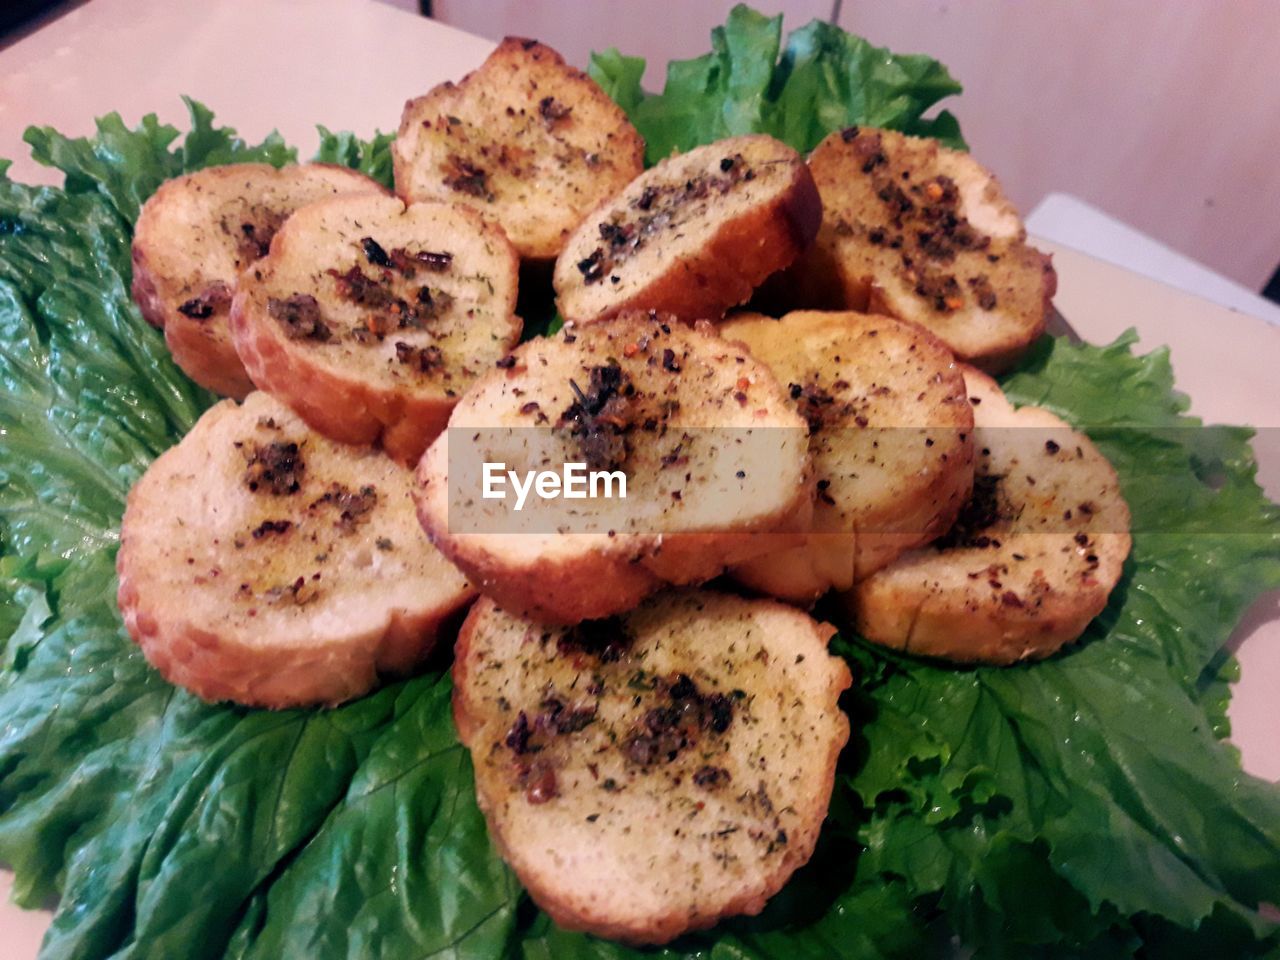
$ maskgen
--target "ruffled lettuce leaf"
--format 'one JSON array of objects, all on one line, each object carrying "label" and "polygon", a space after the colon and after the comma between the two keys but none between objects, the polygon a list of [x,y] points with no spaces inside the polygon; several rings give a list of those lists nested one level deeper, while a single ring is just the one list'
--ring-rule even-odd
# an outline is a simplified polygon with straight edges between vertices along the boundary
[{"label": "ruffled lettuce leaf", "polygon": [[248,146],[231,127],[214,127],[212,110],[184,95],[191,128],[180,145],[170,151],[169,147],[180,136],[176,127],[160,123],[154,114],[145,115],[137,129],[129,130],[117,112],[97,119],[97,135],[91,138],[69,138],[48,127],[29,127],[23,138],[32,148],[32,155],[38,162],[62,170],[66,176],[65,188],[68,193],[96,192],[106,197],[122,218],[132,225],[144,201],[164,180],[208,166],[237,162],[265,162],[277,167],[296,161],[297,153],[274,131],[260,145]]},{"label": "ruffled lettuce leaf", "polygon": [[393,161],[391,149],[396,134],[376,132],[372,139],[366,140],[346,131],[334,133],[322,125],[317,125],[321,143],[313,160],[348,167],[370,177],[389,189],[394,187]]},{"label": "ruffled lettuce leaf", "polygon": [[648,163],[726,137],[756,132],[770,134],[805,153],[829,133],[858,123],[934,137],[952,147],[965,148],[957,120],[946,111],[927,119],[923,115],[939,101],[962,90],[943,65],[924,55],[897,55],[817,19],[790,34],[784,47],[781,42],[782,16],[768,18],[741,3],[730,12],[727,22],[711,31],[712,52],[690,60],[670,62],[663,92],[649,95],[640,87],[646,61],[610,50],[592,56],[588,72],[625,111],[645,139]]},{"label": "ruffled lettuce leaf", "polygon": [[[895,656],[848,637],[837,643],[858,676],[846,704],[855,724],[817,855],[758,918],[740,918],[659,951],[637,951],[558,929],[532,906],[492,850],[473,796],[470,762],[451,725],[448,677],[433,671],[332,711],[267,712],[204,704],[159,679],[127,638],[115,606],[114,549],[125,493],[153,457],[179,439],[212,398],[186,382],[128,298],[130,216],[164,177],[209,162],[293,157],[280,143],[246,146],[192,103],[193,133],[174,149],[177,134],[146,121],[134,132],[105,117],[96,138],[73,142],[46,130],[27,133],[37,150],[68,173],[66,189],[21,187],[0,176],[0,480],[0,860],[15,866],[19,901],[32,906],[60,897],[45,957],[463,956],[796,958],[948,956],[954,934],[979,957],[1259,956],[1280,946],[1257,904],[1280,899],[1280,802],[1276,788],[1242,774],[1222,740],[1230,665],[1220,648],[1251,598],[1280,581],[1280,513],[1257,489],[1247,430],[1204,427],[1186,416],[1164,353],[1134,356],[1130,338],[1100,349],[1049,341],[1004,383],[1017,402],[1043,404],[1089,430],[1116,465],[1135,516],[1135,549],[1123,582],[1081,646],[1043,664],[1007,669],[948,669]],[[324,132],[321,157],[378,174],[387,142]],[[638,66],[618,57],[611,68],[620,88],[638,90]]]}]

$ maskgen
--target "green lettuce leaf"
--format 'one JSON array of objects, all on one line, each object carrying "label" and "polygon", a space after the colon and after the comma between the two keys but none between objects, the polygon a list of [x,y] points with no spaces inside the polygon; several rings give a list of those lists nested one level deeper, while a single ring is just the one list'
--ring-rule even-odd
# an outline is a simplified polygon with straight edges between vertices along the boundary
[{"label": "green lettuce leaf", "polygon": [[452,727],[447,676],[432,672],[336,710],[273,713],[207,705],[166,683],[146,664],[125,633],[115,603],[114,555],[125,493],[154,457],[181,437],[213,398],[187,382],[129,298],[131,222],[127,218],[165,177],[206,163],[293,159],[277,139],[248,148],[192,102],[193,130],[174,152],[175,134],[147,121],[135,132],[105,117],[94,140],[72,141],[47,131],[28,131],[28,139],[67,169],[67,189],[34,188],[0,180],[0,430],[0,626],[0,860],[15,867],[17,901],[31,907],[61,898],[42,953],[49,957],[288,955],[322,948],[327,956],[498,954],[513,934],[519,891],[505,866],[492,854],[474,798],[469,760]]},{"label": "green lettuce leaf", "polygon": [[939,101],[962,90],[943,65],[924,55],[897,55],[820,20],[791,33],[784,48],[781,43],[782,15],[770,19],[742,4],[733,8],[726,23],[711,32],[712,52],[687,61],[671,61],[662,93],[646,96],[640,85],[646,61],[610,50],[592,56],[588,72],[625,111],[646,141],[648,163],[725,137],[758,132],[771,134],[803,152],[810,150],[829,132],[859,123],[935,137],[952,147],[965,148],[956,119],[945,111],[927,120],[923,115]]},{"label": "green lettuce leaf", "polygon": [[[1204,427],[1186,415],[1164,352],[1134,356],[1130,337],[1101,348],[1046,341],[1004,384],[1016,402],[1043,404],[1086,428],[1116,465],[1135,517],[1135,551],[1111,603],[1079,646],[1043,664],[1003,669],[950,669],[898,657],[848,636],[837,643],[858,679],[845,704],[855,726],[817,854],[758,918],[739,918],[658,951],[637,951],[557,928],[531,905],[491,847],[474,801],[470,762],[451,725],[448,677],[435,670],[334,710],[269,712],[202,703],[158,678],[128,639],[115,606],[114,552],[125,493],[151,460],[183,435],[212,398],[187,383],[129,300],[130,216],[165,177],[207,163],[294,156],[277,140],[249,148],[192,102],[192,132],[177,147],[178,133],[146,121],[134,132],[105,117],[95,138],[75,142],[41,129],[27,132],[35,150],[67,173],[65,189],[0,185],[0,599],[0,860],[15,867],[17,899],[28,906],[59,898],[44,957],[694,957],[733,960],[947,957],[954,934],[978,957],[1254,956],[1280,950],[1276,929],[1256,908],[1280,898],[1280,791],[1243,774],[1223,741],[1230,663],[1221,646],[1251,599],[1280,580],[1280,511],[1259,492],[1247,430]],[[705,71],[709,83],[731,68],[734,105],[714,122],[777,122],[786,87],[858,47],[810,26],[768,77],[738,66],[747,42],[779,52],[776,22],[736,12]],[[321,157],[385,177],[386,136],[368,142],[322,130]],[[596,59],[620,101],[642,109],[637,62],[611,53]],[[923,64],[899,67],[919,89],[945,89],[945,77]],[[692,100],[670,130],[707,112]]]},{"label": "green lettuce leaf", "polygon": [[349,132],[332,132],[322,125],[318,125],[320,144],[314,160],[348,167],[368,176],[390,189],[394,188],[394,176],[391,146],[396,134],[376,132],[371,140],[364,140]]},{"label": "green lettuce leaf", "polygon": [[214,127],[212,110],[184,95],[192,127],[180,146],[173,150],[168,149],[180,134],[176,128],[159,122],[154,113],[145,116],[137,129],[129,130],[116,112],[97,119],[97,135],[92,138],[69,138],[48,127],[29,127],[23,138],[32,148],[32,156],[39,162],[65,172],[67,193],[98,192],[108,198],[118,214],[131,225],[136,219],[142,204],[164,180],[208,166],[237,162],[263,162],[279,167],[297,160],[296,150],[285,145],[278,133],[272,132],[260,145],[248,146],[231,127]]}]

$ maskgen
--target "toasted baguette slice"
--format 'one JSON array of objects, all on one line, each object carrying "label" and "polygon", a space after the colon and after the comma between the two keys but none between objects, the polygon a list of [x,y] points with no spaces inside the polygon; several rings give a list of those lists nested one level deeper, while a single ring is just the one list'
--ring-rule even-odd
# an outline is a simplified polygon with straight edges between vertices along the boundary
[{"label": "toasted baguette slice", "polygon": [[804,546],[763,556],[734,569],[734,577],[753,588],[793,602],[810,602],[831,589],[846,590],[908,549],[929,542],[947,530],[970,495],[973,483],[973,415],[960,368],[944,345],[921,327],[886,317],[851,313],[794,312],[778,320],[751,313],[729,318],[720,328],[724,338],[743,342],[785,385],[810,427],[810,448],[818,490],[810,536]]},{"label": "toasted baguette slice", "polygon": [[147,321],[164,330],[166,341],[176,363],[197,383],[222,395],[241,399],[254,388],[232,344],[227,318],[238,272],[267,253],[272,238],[286,218],[299,207],[327,197],[349,193],[387,193],[377,182],[346,168],[324,164],[304,164],[277,169],[266,164],[239,164],[209,168],[165,182],[144,205],[136,225],[132,249],[133,269],[132,293]]},{"label": "toasted baguette slice", "polygon": [[[786,547],[801,542],[812,508],[805,426],[776,380],[739,345],[727,343],[712,333],[640,313],[521,344],[506,364],[479,380],[454,411],[448,429],[430,448],[418,467],[418,516],[435,543],[488,595],[510,609],[548,622],[571,623],[625,611],[665,584],[699,583],[773,547],[773,531]],[[487,461],[504,471],[554,470],[573,462],[625,475],[627,496],[607,498],[601,484],[594,498],[545,500],[531,494],[521,510],[513,493],[498,499],[484,499],[482,469]]]},{"label": "toasted baguette slice", "polygon": [[269,255],[241,277],[232,309],[231,324],[235,345],[253,382],[285,402],[315,429],[338,441],[355,444],[381,443],[390,456],[413,463],[445,424],[455,402],[480,373],[502,357],[519,338],[522,323],[514,313],[519,259],[500,228],[487,224],[471,209],[443,203],[404,204],[391,196],[353,196],[321,202],[297,211],[277,234]]},{"label": "toasted baguette slice", "polygon": [[965,662],[1009,663],[1042,658],[1076,640],[1103,609],[1120,576],[1131,545],[1130,518],[1114,469],[1088,438],[1046,410],[1034,407],[1013,408],[994,381],[970,367],[964,374],[975,412],[975,441],[979,449],[974,496],[949,534],[934,545],[904,555],[845,594],[859,631],[868,639],[907,652]]},{"label": "toasted baguette slice", "polygon": [[935,141],[872,128],[851,128],[823,139],[808,160],[826,212],[817,242],[796,270],[801,299],[813,305],[837,306],[888,314],[922,324],[942,339],[963,360],[993,372],[1008,367],[1043,333],[1057,278],[1049,258],[1028,245],[1022,222],[994,176],[968,154],[943,148]]},{"label": "toasted baguette slice", "polygon": [[206,699],[277,708],[310,704],[336,704],[368,691],[381,673],[403,673],[429,653],[443,623],[475,596],[462,575],[424,539],[414,519],[410,472],[376,451],[336,444],[309,430],[301,420],[266,394],[254,392],[240,405],[225,400],[208,411],[178,445],[158,458],[130,492],[121,530],[118,601],[125,625],[145,656],[167,679]]},{"label": "toasted baguette slice", "polygon": [[729,138],[664,160],[634,180],[626,189],[591,213],[576,230],[557,261],[553,279],[561,315],[582,322],[604,319],[632,309],[654,309],[675,315],[679,320],[718,319],[728,308],[746,302],[765,277],[793,262],[814,238],[823,214],[814,182],[801,157],[788,146],[766,135]]},{"label": "toasted baguette slice", "polygon": [[480,67],[457,84],[446,82],[405,106],[393,153],[397,192],[409,201],[436,199],[466,204],[503,227],[522,258],[552,261],[588,211],[623,187],[643,170],[644,142],[621,110],[588,75],[566,64],[558,52],[536,41],[507,37]]},{"label": "toasted baguette slice", "polygon": [[810,857],[829,804],[838,754],[848,739],[849,725],[836,700],[852,681],[845,662],[826,653],[833,628],[781,604],[702,591],[666,593],[619,619],[588,623],[568,630],[538,627],[481,599],[462,628],[454,669],[454,715],[461,737],[473,756],[478,800],[496,844],[534,900],[561,926],[631,943],[662,943],[735,914],[755,914]]}]

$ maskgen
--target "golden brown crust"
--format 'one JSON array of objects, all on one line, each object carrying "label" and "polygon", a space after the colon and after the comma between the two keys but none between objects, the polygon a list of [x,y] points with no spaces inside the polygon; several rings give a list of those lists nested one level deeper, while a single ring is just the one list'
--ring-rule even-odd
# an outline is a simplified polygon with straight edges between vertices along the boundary
[{"label": "golden brown crust", "polygon": [[[274,708],[342,702],[370,690],[382,673],[406,673],[428,653],[445,623],[475,595],[462,576],[422,539],[411,510],[409,473],[375,452],[336,445],[315,433],[267,394],[254,392],[241,407],[227,400],[207,412],[179,445],[160,456],[130,492],[121,529],[118,604],[127,629],[146,657],[166,678],[203,698]],[[278,489],[249,475],[278,453],[275,479],[290,471]]]},{"label": "golden brown crust", "polygon": [[[658,310],[685,322],[721,318],[727,309],[746,302],[767,277],[793,262],[812,242],[823,216],[821,201],[811,176],[798,154],[769,136],[753,135],[724,140],[665,160],[636,179],[621,194],[606,201],[586,217],[557,262],[554,279],[558,307],[564,317],[586,323],[609,318],[631,310]],[[764,169],[773,186],[739,200],[734,190],[752,181],[740,181],[724,192],[701,205],[687,222],[681,222],[679,242],[670,239],[671,226],[665,226],[629,260],[589,282],[582,266],[602,245],[602,233],[612,221],[642,217],[644,189],[698,182],[699,176],[715,179],[720,163],[741,155],[752,172]]]},{"label": "golden brown crust", "polygon": [[975,405],[975,442],[980,447],[974,497],[946,544],[909,552],[843,596],[858,631],[871,640],[905,652],[959,661],[1004,664],[1047,657],[1077,639],[1102,610],[1121,575],[1131,544],[1128,512],[1113,468],[1086,437],[1043,408],[1013,408],[992,379],[969,367],[964,376]]},{"label": "golden brown crust", "polygon": [[229,306],[239,271],[259,257],[281,222],[299,206],[330,196],[348,193],[388,194],[378,183],[354,171],[333,165],[311,163],[277,169],[266,164],[236,164],[209,168],[165,182],[146,203],[136,224],[132,250],[132,294],[147,321],[165,331],[166,342],[178,365],[197,383],[222,395],[242,400],[254,387],[235,352],[228,325]]},{"label": "golden brown crust", "polygon": [[[457,399],[483,368],[499,359],[519,338],[521,323],[514,313],[519,260],[503,233],[467,208],[434,202],[405,206],[396,199],[327,201],[304,209],[282,227],[268,256],[242,277],[231,310],[231,332],[246,369],[256,385],[283,400],[314,428],[339,442],[380,445],[398,461],[412,465],[443,428]],[[440,314],[407,327],[385,309],[343,300],[340,275],[349,269],[389,278],[393,293],[413,301],[417,284],[449,297]],[[418,246],[449,246],[454,252],[449,267],[442,273],[418,273],[405,279],[365,261],[360,236],[371,233]],[[314,297],[325,323],[333,328],[320,342],[294,336],[272,313],[272,303],[300,294]],[[417,372],[398,351],[403,347],[439,350],[436,367]],[[388,329],[374,337],[367,332],[374,321]]]},{"label": "golden brown crust", "polygon": [[[697,584],[778,544],[799,544],[812,507],[803,423],[767,369],[711,333],[640,314],[570,330],[555,339],[530,341],[513,351],[509,366],[483,377],[456,408],[448,428],[422,457],[417,474],[418,517],[432,539],[484,592],[508,608],[549,623],[572,623],[624,611],[665,584]],[[549,468],[584,457],[571,425],[556,427],[574,400],[570,380],[587,389],[594,370],[617,365],[634,391],[621,415],[629,452],[617,466],[628,478],[627,500],[590,500],[570,513],[535,513],[541,503],[512,514],[510,504],[486,506],[479,498],[479,461],[503,463],[507,469]],[[451,437],[457,434],[459,448],[450,454]]]},{"label": "golden brown crust", "polygon": [[[561,927],[635,944],[662,943],[736,915],[757,913],[812,854],[833,788],[836,760],[848,737],[848,722],[837,706],[838,696],[852,683],[846,664],[825,651],[834,629],[782,604],[690,590],[663,594],[617,622],[627,641],[616,656],[575,649],[572,631],[547,630],[511,617],[486,598],[474,607],[459,636],[454,669],[454,717],[476,765],[477,798],[496,844],[533,898]],[[723,732],[704,731],[699,749],[648,766],[628,752],[628,727],[651,706],[648,696],[662,697],[667,673],[686,676],[699,689],[696,697],[743,688]],[[565,657],[572,660],[570,671],[592,668],[594,704],[579,691],[566,707],[594,710],[591,723],[560,731],[538,754],[518,753],[517,715],[535,686],[544,707],[547,696],[564,699]],[[535,778],[551,769],[550,789],[530,801],[519,766],[536,756]],[[637,695],[627,678],[648,690],[650,670],[658,692]],[[549,736],[539,716],[534,737]]]},{"label": "golden brown crust", "polygon": [[505,229],[522,258],[552,261],[587,212],[643,171],[644,143],[623,112],[587,74],[566,64],[556,50],[535,41],[507,36],[481,66],[457,83],[447,82],[406,104],[393,154],[397,191],[408,200],[437,199],[467,204]]},{"label": "golden brown crust", "polygon": [[919,323],[934,332],[963,360],[992,372],[1009,367],[1043,333],[1057,280],[1049,257],[1027,245],[1022,222],[992,175],[963,153],[942,148],[936,141],[870,128],[854,128],[828,136],[811,155],[809,163],[827,212],[815,245],[791,273],[789,286],[802,305],[847,308],[893,316]]}]

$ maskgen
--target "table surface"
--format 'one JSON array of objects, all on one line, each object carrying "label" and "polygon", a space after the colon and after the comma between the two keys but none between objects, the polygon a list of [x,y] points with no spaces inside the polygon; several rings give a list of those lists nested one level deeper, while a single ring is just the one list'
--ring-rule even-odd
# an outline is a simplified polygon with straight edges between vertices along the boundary
[{"label": "table surface", "polygon": [[[402,102],[479,65],[492,43],[371,0],[218,0],[91,0],[0,50],[0,157],[13,158],[12,179],[53,184],[58,177],[31,162],[21,135],[27,124],[49,124],[68,134],[91,134],[93,117],[115,110],[131,125],[150,112],[183,128],[186,117],[178,95],[185,93],[202,100],[251,141],[276,128],[306,156],[316,145],[315,122],[365,135],[397,127]],[[1085,340],[1104,343],[1131,326],[1138,330],[1144,350],[1169,344],[1180,388],[1192,397],[1192,411],[1210,421],[1280,427],[1273,377],[1280,364],[1280,331],[1257,319],[1213,304],[1047,240],[1040,245],[1054,254],[1061,281],[1056,305]],[[1244,669],[1231,709],[1235,743],[1241,747],[1246,770],[1271,780],[1280,779],[1280,752],[1274,748],[1277,710],[1269,693],[1280,688],[1280,593],[1261,600],[1235,637]],[[0,870],[0,956],[20,960],[35,956],[48,913],[21,911],[7,903],[11,876]],[[1263,432],[1257,445],[1263,484],[1280,500],[1280,431]]]}]

